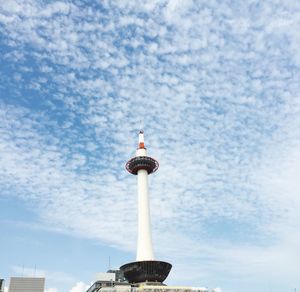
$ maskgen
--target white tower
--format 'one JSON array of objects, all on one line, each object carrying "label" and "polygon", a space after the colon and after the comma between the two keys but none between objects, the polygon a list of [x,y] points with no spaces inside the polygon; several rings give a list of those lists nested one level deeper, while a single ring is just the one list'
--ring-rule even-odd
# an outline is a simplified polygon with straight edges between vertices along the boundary
[{"label": "white tower", "polygon": [[147,155],[144,140],[144,133],[141,129],[139,133],[138,149],[136,151],[136,156],[130,159],[126,164],[126,169],[132,174],[137,175],[138,191],[138,236],[137,249],[136,262],[129,263],[124,265],[120,268],[124,273],[125,278],[131,283],[154,282],[162,283],[168,275],[171,269],[172,265],[166,262],[155,260],[153,251],[151,227],[149,199],[148,180],[148,175],[154,172],[158,169],[159,165],[157,161]]},{"label": "white tower", "polygon": [[[149,202],[148,179],[148,173],[147,169],[141,168],[137,170],[138,194],[138,232],[137,253],[136,260],[141,261],[154,260],[154,255],[153,250],[151,228],[150,209]],[[144,142],[144,135],[143,131],[140,131],[139,136],[139,141],[138,148],[136,152],[136,157],[146,157],[147,154]],[[158,167],[158,164],[155,160],[155,171]]]}]

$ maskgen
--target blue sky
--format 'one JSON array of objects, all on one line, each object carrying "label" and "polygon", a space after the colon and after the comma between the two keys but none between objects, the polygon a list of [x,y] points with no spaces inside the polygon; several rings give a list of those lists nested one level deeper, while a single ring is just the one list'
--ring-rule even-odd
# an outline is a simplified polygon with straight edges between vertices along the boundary
[{"label": "blue sky", "polygon": [[141,120],[144,126],[149,154],[159,160],[160,170],[150,177],[150,189],[154,247],[156,258],[170,262],[174,265],[167,284],[219,287],[222,292],[279,292],[300,289],[299,275],[300,215],[300,84],[300,2],[287,0],[205,1],[154,0],[150,1],[79,1],[8,0],[0,2],[0,187],[1,260],[0,276],[6,278],[17,275],[46,275],[48,292],[82,292],[97,272],[107,270],[109,255],[113,268],[135,259],[137,206],[136,181],[123,167],[134,152]]}]

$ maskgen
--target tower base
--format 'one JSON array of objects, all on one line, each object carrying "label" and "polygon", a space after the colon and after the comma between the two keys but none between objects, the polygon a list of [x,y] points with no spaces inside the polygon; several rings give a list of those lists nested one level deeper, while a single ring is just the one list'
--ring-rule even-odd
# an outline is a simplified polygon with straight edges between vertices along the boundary
[{"label": "tower base", "polygon": [[124,265],[119,268],[123,273],[128,282],[133,284],[147,282],[163,283],[163,282],[167,277],[172,267],[173,266],[169,263],[161,261],[157,261],[153,260],[154,261],[142,261],[132,262]]}]

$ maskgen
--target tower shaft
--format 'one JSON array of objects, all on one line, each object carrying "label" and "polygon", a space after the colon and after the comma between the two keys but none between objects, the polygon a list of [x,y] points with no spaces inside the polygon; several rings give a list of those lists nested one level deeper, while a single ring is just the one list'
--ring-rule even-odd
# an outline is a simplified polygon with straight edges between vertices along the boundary
[{"label": "tower shaft", "polygon": [[138,234],[137,253],[136,260],[141,261],[154,260],[153,246],[152,243],[151,229],[150,210],[149,203],[148,180],[148,174],[147,170],[141,169],[137,171],[138,189]]},{"label": "tower shaft", "polygon": [[137,250],[136,261],[153,261],[154,257],[152,241],[151,222],[150,215],[149,196],[148,179],[148,175],[156,171],[158,167],[158,162],[154,159],[147,156],[147,152],[145,147],[144,138],[144,133],[141,131],[139,134],[139,139],[138,148],[136,152],[136,156],[128,161],[126,165],[126,169],[131,173],[137,175],[138,193],[138,233]]}]

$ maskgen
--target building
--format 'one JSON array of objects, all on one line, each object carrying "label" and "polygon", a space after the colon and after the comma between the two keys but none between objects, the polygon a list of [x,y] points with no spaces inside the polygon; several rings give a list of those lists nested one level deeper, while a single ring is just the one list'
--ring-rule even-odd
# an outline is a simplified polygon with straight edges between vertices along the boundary
[{"label": "building", "polygon": [[107,273],[111,273],[115,274],[115,281],[118,282],[127,282],[124,276],[124,275],[121,270],[117,269],[118,270],[113,270],[111,269],[107,271]]},{"label": "building", "polygon": [[[202,287],[196,287],[174,286],[168,286],[159,284],[153,285],[146,283],[136,286],[129,283],[124,278],[120,270],[110,270],[105,273],[98,273],[96,276],[96,280],[94,284],[86,291],[89,292],[209,292],[208,288]],[[214,290],[210,291],[214,292]]]},{"label": "building", "polygon": [[4,279],[0,279],[0,292],[3,292],[4,290]]},{"label": "building", "polygon": [[11,277],[10,280],[8,292],[44,292],[45,286],[45,278],[39,277]]},{"label": "building", "polygon": [[102,288],[100,292],[209,292],[207,288],[203,288],[199,287],[198,288],[194,287],[176,286],[154,286],[146,285],[144,286],[142,285],[138,287],[123,286],[107,287]]},{"label": "building", "polygon": [[131,285],[127,282],[122,273],[120,270],[108,270],[107,273],[97,273],[96,276],[96,280],[92,286],[86,291],[89,292],[99,292],[100,290],[107,289],[115,289],[115,287],[121,288],[131,288]]}]

